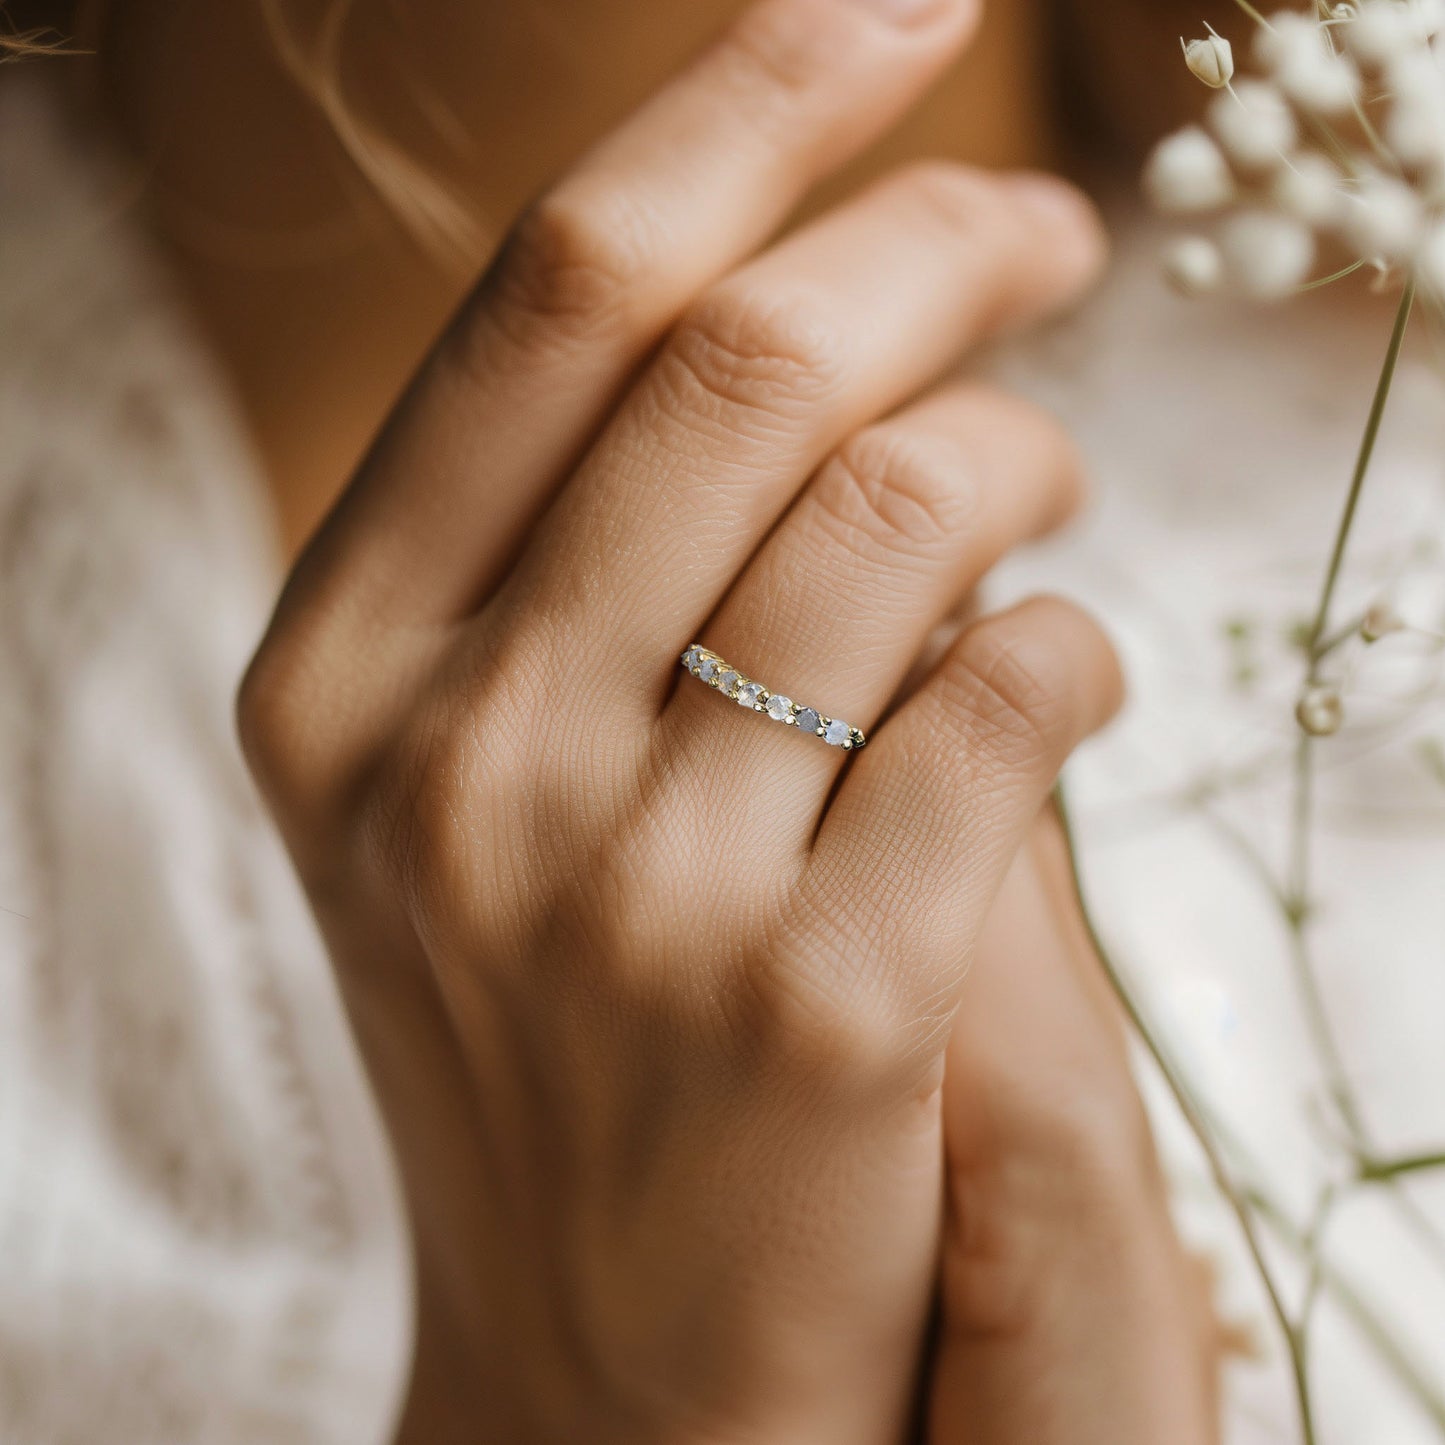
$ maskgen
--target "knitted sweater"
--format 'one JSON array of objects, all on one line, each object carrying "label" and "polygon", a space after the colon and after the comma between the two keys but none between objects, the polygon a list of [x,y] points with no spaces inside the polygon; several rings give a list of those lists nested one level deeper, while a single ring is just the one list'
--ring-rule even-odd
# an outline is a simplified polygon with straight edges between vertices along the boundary
[{"label": "knitted sweater", "polygon": [[0,85],[0,1439],[5,1445],[188,1444],[364,1445],[389,1438],[404,1380],[411,1326],[410,1284],[399,1191],[324,956],[279,844],[260,811],[232,738],[231,693],[276,587],[257,504],[262,491],[214,371],[128,224],[125,179],[76,162],[76,149],[29,82]]}]

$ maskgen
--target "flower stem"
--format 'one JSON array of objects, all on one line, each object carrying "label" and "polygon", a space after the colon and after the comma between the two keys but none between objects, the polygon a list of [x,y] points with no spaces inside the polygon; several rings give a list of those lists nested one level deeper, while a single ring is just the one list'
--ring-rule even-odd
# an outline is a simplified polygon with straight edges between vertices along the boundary
[{"label": "flower stem", "polygon": [[1360,1162],[1358,1178],[1363,1181],[1374,1182],[1395,1179],[1403,1175],[1445,1169],[1445,1150],[1391,1159],[1366,1158]]},{"label": "flower stem", "polygon": [[1291,960],[1307,1024],[1333,1100],[1357,1148],[1367,1151],[1364,1120],[1352,1087],[1315,967],[1309,943],[1312,909],[1310,876],[1311,862],[1310,845],[1314,807],[1314,739],[1302,734],[1296,746],[1290,839],[1291,857],[1286,891]]},{"label": "flower stem", "polygon": [[1310,681],[1317,680],[1321,641],[1325,637],[1330,612],[1363,487],[1373,455],[1381,424],[1396,372],[1415,297],[1413,280],[1404,289],[1353,472],[1313,623],[1309,635]]},{"label": "flower stem", "polygon": [[1272,30],[1274,28],[1259,10],[1247,0],[1235,0],[1237,7],[1247,16],[1257,24],[1267,30]]},{"label": "flower stem", "polygon": [[[1363,1118],[1349,1081],[1342,1054],[1327,1011],[1309,946],[1311,916],[1310,841],[1314,808],[1314,739],[1302,733],[1296,748],[1290,831],[1290,857],[1286,892],[1294,969],[1309,1028],[1333,1099],[1358,1150],[1370,1154]],[[1333,640],[1328,633],[1330,614],[1348,545],[1395,376],[1414,301],[1413,282],[1403,292],[1370,409],[1306,645],[1307,685],[1317,682],[1324,659],[1332,649]]]},{"label": "flower stem", "polygon": [[1323,288],[1356,273],[1367,264],[1363,261],[1356,261],[1328,275],[1303,284],[1296,288],[1298,293],[1304,293]]}]

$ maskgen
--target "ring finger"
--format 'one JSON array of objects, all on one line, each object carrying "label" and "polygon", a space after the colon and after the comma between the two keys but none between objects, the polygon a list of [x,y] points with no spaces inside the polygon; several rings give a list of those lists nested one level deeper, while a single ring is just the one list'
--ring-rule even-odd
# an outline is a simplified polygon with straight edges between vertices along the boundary
[{"label": "ring finger", "polygon": [[[664,715],[665,744],[713,778],[734,778],[741,767],[768,775],[753,791],[774,803],[789,790],[811,791],[812,805],[775,811],[810,829],[830,778],[848,748],[846,727],[826,728],[828,720],[869,730],[896,692],[932,631],[1005,552],[1065,521],[1078,502],[1080,469],[1072,443],[1054,419],[1022,400],[979,386],[955,385],[854,436],[818,471],[703,629],[702,641],[732,665],[710,679],[732,699],[749,700],[727,673],[738,668],[795,705],[784,714],[788,729],[748,722],[696,683],[681,687]],[[797,730],[824,735],[806,747]]]}]

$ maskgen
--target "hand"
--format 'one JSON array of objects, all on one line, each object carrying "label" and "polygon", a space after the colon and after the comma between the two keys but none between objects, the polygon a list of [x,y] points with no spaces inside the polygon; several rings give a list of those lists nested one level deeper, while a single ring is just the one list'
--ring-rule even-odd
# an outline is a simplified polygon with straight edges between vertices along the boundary
[{"label": "hand", "polygon": [[324,927],[400,1158],[416,1237],[421,1315],[408,1439],[882,1442],[905,1417],[940,1243],[942,1060],[965,968],[996,889],[1069,750],[1114,710],[1119,684],[1108,644],[1078,611],[1046,599],[974,623],[855,756],[739,710],[676,667],[694,637],[772,685],[871,729],[930,631],[1004,551],[1065,517],[1076,495],[1073,454],[1052,423],[1023,403],[963,385],[915,397],[968,345],[1069,301],[1099,267],[1100,231],[1079,197],[1042,177],[989,177],[941,163],[905,170],[749,260],[804,190],[884,127],[960,45],[974,17],[967,0],[936,0],[909,16],[900,0],[763,0],[714,48],[524,215],[293,576],[241,693],[242,737]]},{"label": "hand", "polygon": [[1050,809],[1015,860],[979,943],[950,1041],[944,1099],[949,1199],[943,1256],[940,1337],[929,1411],[932,1445],[1209,1445],[1216,1441],[1219,1335],[1203,1270],[1185,1256],[1175,1234],[1149,1128],[1129,1071],[1119,1008],[1082,923],[1063,833]]}]

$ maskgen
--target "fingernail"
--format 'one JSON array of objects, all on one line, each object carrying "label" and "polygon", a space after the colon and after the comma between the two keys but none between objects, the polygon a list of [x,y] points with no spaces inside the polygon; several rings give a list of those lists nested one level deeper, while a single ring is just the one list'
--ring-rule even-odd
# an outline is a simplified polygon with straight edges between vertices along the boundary
[{"label": "fingernail", "polygon": [[945,8],[958,8],[958,0],[851,0],[855,3],[871,11],[892,24],[912,24],[926,19]]}]

